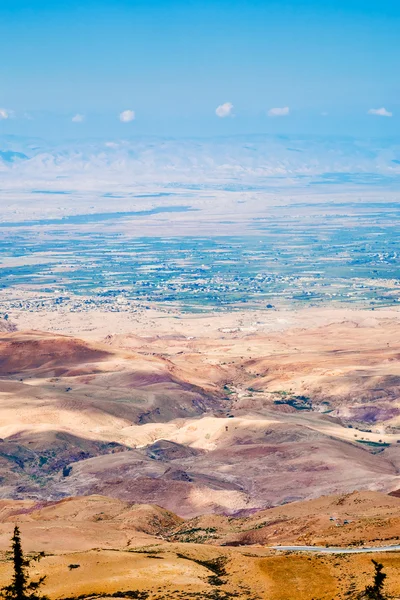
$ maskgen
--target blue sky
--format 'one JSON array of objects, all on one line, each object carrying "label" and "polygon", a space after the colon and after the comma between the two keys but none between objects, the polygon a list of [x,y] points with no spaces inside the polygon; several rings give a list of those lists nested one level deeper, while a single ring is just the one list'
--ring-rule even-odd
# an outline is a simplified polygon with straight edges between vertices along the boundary
[{"label": "blue sky", "polygon": [[[57,137],[122,136],[141,134],[189,136],[256,133],[295,133],[385,136],[400,135],[400,2],[359,0],[285,0],[278,2],[247,0],[230,1],[166,0],[120,1],[0,0],[0,129],[0,133]],[[128,110],[134,111],[134,119],[125,121],[121,123],[120,114]],[[218,117],[215,110],[225,105],[219,112],[227,116]]]}]

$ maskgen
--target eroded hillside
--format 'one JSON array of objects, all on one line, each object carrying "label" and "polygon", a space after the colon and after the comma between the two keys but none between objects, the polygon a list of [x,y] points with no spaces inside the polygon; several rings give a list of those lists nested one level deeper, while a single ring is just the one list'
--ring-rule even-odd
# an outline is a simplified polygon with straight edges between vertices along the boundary
[{"label": "eroded hillside", "polygon": [[[256,314],[184,316],[153,313],[131,323],[131,330],[101,338],[92,331],[89,340],[54,332],[20,331],[0,334],[0,472],[3,498],[54,500],[69,496],[102,494],[130,502],[157,504],[184,517],[213,513],[233,515],[304,499],[362,489],[390,492],[399,488],[400,443],[400,360],[400,313],[396,311],[330,311],[326,313]],[[26,315],[18,324],[29,325]]]},{"label": "eroded hillside", "polygon": [[86,596],[155,599],[197,598],[227,600],[234,598],[250,600],[298,598],[304,600],[316,597],[326,600],[347,598],[350,592],[359,590],[372,580],[371,557],[383,562],[388,576],[387,591],[396,597],[400,592],[397,574],[400,564],[400,554],[395,552],[360,554],[330,554],[290,553],[269,548],[270,544],[324,543],[334,545],[353,544],[356,549],[362,544],[377,546],[394,542],[400,533],[400,499],[376,493],[364,492],[290,504],[237,518],[210,515],[184,521],[176,515],[154,505],[137,505],[102,496],[71,498],[56,502],[0,501],[0,583],[8,581],[11,575],[11,566],[7,552],[14,523],[19,525],[26,553],[43,552],[44,556],[32,570],[32,575],[47,575],[43,591],[52,598]]}]

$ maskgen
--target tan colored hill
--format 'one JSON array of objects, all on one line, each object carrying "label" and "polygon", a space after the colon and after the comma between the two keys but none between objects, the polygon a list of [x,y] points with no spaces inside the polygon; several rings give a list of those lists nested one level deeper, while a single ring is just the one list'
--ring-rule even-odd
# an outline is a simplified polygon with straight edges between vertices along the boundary
[{"label": "tan colored hill", "polygon": [[[190,316],[150,312],[148,317],[131,322],[132,330],[108,336],[101,342],[80,339],[62,334],[31,331],[0,334],[0,461],[1,497],[53,501],[67,496],[101,494],[132,502],[157,504],[186,518],[211,512],[230,515],[328,494],[348,493],[356,490],[393,491],[399,488],[400,446],[399,412],[400,408],[400,311],[338,311],[290,313],[248,313]],[[117,332],[122,328],[113,317],[112,324]],[[81,321],[90,322],[91,316],[80,316]]]},{"label": "tan colored hill", "polygon": [[[400,581],[397,575],[400,564],[400,553],[393,552],[362,555],[314,555],[281,553],[269,549],[262,544],[276,542],[277,536],[271,535],[274,528],[280,530],[280,543],[317,542],[321,544],[360,543],[359,532],[363,532],[365,544],[389,543],[391,534],[398,534],[400,530],[400,499],[381,494],[364,492],[345,496],[327,497],[308,502],[294,503],[236,519],[210,515],[183,522],[179,517],[156,506],[133,505],[111,498],[96,496],[66,499],[58,502],[0,501],[0,585],[7,583],[11,575],[11,566],[6,554],[14,522],[19,524],[25,549],[29,552],[45,551],[45,557],[32,568],[32,576],[47,574],[44,591],[52,598],[69,597],[84,594],[100,594],[104,596],[121,592],[120,597],[129,597],[129,592],[146,591],[149,599],[204,598],[229,598],[286,600],[291,599],[310,600],[316,597],[326,600],[346,598],[349,590],[359,590],[372,580],[371,557],[383,562],[388,576],[388,592],[395,596],[400,594]],[[338,527],[328,519],[331,515],[339,521],[349,520],[349,524]],[[246,545],[235,547],[227,546],[228,538],[237,540]]]},{"label": "tan colored hill", "polygon": [[[400,565],[400,553],[352,555],[313,556],[297,554],[270,554],[244,553],[237,549],[227,550],[187,544],[169,548],[148,546],[136,551],[94,550],[83,552],[47,555],[31,572],[36,576],[47,575],[43,590],[52,600],[87,595],[91,597],[97,594],[102,598],[112,597],[125,598],[139,597],[136,592],[146,593],[141,597],[150,600],[206,600],[239,598],[243,600],[310,600],[317,598],[324,600],[347,600],[349,592],[359,591],[372,582],[373,570],[371,559],[382,561],[388,578],[386,587],[388,594],[395,598],[400,595],[400,584],[398,576]],[[225,564],[221,585],[212,585],[216,577],[208,565],[222,559]],[[0,583],[8,583],[11,575],[11,565],[3,559],[0,563]]]},{"label": "tan colored hill", "polygon": [[[163,356],[167,356],[177,365],[201,381],[230,384],[238,402],[237,408],[265,408],[282,401],[304,396],[309,400],[314,410],[325,411],[353,423],[369,426],[400,426],[400,408],[398,401],[400,394],[400,312],[396,310],[371,311],[311,309],[306,311],[269,314],[261,313],[234,316],[220,315],[183,319],[179,332],[187,332],[187,336],[156,336],[142,338],[122,335],[108,336],[106,341],[111,345],[119,347],[152,350]],[[160,317],[153,327],[162,326]],[[287,403],[286,410],[296,410]]]},{"label": "tan colored hill", "polygon": [[245,516],[233,518],[220,515],[204,515],[183,522],[170,534],[170,539],[178,541],[197,542],[231,546],[262,545],[288,545],[337,546],[341,547],[366,545],[373,546],[398,544],[400,539],[400,499],[376,492],[354,492],[349,494],[334,496],[322,496],[314,500],[299,502],[295,502]]},{"label": "tan colored hill", "polygon": [[383,453],[373,454],[363,447],[326,435],[304,424],[292,425],[255,416],[246,418],[224,419],[208,417],[186,423],[170,423],[169,438],[180,444],[183,452],[188,446],[199,451],[193,456],[177,458],[154,454],[154,443],[136,450],[83,460],[73,465],[69,478],[63,478],[53,489],[57,495],[98,493],[117,496],[126,500],[157,503],[183,516],[189,516],[206,512],[232,514],[244,509],[257,509],[279,503],[292,501],[307,497],[316,497],[324,493],[334,493],[362,488],[392,488],[398,485],[397,470]]},{"label": "tan colored hill", "polygon": [[24,539],[24,545],[27,551],[71,552],[86,551],[94,548],[111,549],[129,549],[130,545],[151,544],[181,524],[182,520],[177,516],[157,506],[128,504],[117,499],[100,496],[89,496],[78,498],[70,498],[56,502],[15,501],[5,500],[0,501],[0,549],[6,550],[9,545],[10,530],[15,523],[19,523]]},{"label": "tan colored hill", "polygon": [[[23,531],[26,550],[33,551],[49,548],[53,551],[75,551],[86,550],[94,547],[126,549],[144,543],[182,543],[237,547],[242,546],[302,545],[319,546],[377,546],[397,544],[400,537],[400,498],[376,492],[354,492],[350,494],[335,496],[323,496],[315,500],[295,502],[242,516],[205,515],[185,520],[173,513],[155,505],[134,504],[109,497],[97,495],[66,498],[60,501],[0,500],[0,550],[6,550],[9,544],[8,535],[13,524],[18,523]],[[63,536],[54,534],[64,530]]]}]

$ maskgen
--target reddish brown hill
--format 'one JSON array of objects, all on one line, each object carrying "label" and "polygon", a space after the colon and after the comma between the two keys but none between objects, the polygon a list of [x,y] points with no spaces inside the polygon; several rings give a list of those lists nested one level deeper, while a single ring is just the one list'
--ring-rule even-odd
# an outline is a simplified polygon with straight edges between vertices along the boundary
[{"label": "reddish brown hill", "polygon": [[44,376],[44,374],[52,374],[60,376],[67,373],[71,367],[84,365],[88,363],[93,363],[105,360],[110,356],[108,352],[95,348],[80,340],[64,336],[33,332],[23,333],[16,333],[0,336],[0,376],[14,375],[18,374],[22,375],[33,371],[35,376]]}]

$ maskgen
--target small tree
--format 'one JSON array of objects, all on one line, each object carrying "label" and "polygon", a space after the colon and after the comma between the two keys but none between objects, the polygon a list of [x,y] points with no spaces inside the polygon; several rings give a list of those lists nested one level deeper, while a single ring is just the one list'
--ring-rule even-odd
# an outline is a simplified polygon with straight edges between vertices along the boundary
[{"label": "small tree", "polygon": [[40,594],[39,590],[45,580],[45,576],[41,577],[35,581],[31,581],[29,577],[28,570],[32,560],[40,560],[44,553],[39,554],[33,559],[29,560],[25,558],[23,553],[19,528],[15,525],[13,536],[11,539],[13,556],[13,565],[14,571],[11,584],[1,589],[0,594],[5,600],[48,600],[47,597]]},{"label": "small tree", "polygon": [[384,582],[387,576],[383,571],[384,566],[380,563],[374,560],[372,560],[374,567],[374,573],[373,584],[365,587],[364,591],[357,597],[361,600],[385,600],[388,598],[384,593]]}]

